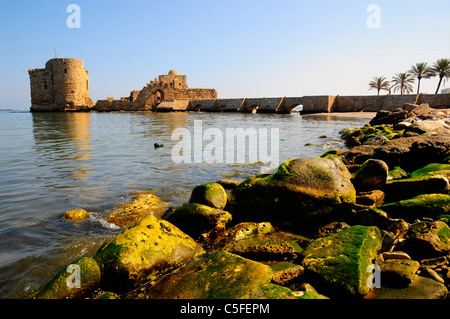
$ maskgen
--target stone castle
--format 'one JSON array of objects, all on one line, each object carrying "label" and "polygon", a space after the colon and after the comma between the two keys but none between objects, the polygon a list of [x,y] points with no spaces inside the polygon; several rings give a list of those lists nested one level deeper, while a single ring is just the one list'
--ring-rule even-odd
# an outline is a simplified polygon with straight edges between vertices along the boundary
[{"label": "stone castle", "polygon": [[186,75],[179,75],[177,71],[173,69],[166,75],[161,75],[156,79],[147,84],[142,90],[130,92],[130,96],[119,99],[109,98],[97,101],[95,105],[89,96],[89,86],[88,71],[84,69],[83,61],[78,59],[54,58],[47,62],[44,69],[29,69],[31,93],[31,105],[30,110],[34,112],[39,111],[142,111],[156,110],[161,105],[160,109],[166,107],[173,109],[186,107],[191,100],[200,100],[217,99],[217,91],[214,89],[188,88]]},{"label": "stone castle", "polygon": [[81,111],[88,110],[95,105],[89,96],[89,86],[88,71],[84,69],[83,61],[78,59],[68,59],[56,58],[48,61],[43,69],[29,69],[30,84],[31,90],[31,111]]},{"label": "stone castle", "polygon": [[70,59],[56,58],[48,61],[43,69],[29,69],[31,92],[31,111],[137,111],[155,111],[159,112],[182,111],[225,112],[266,113],[291,113],[294,108],[301,106],[304,113],[357,112],[365,111],[392,110],[401,106],[406,103],[427,103],[434,108],[450,108],[450,94],[426,94],[350,96],[343,96],[335,95],[265,98],[252,98],[218,99],[216,89],[188,88],[186,75],[179,75],[177,71],[172,69],[167,75],[160,75],[140,90],[131,91],[129,96],[118,99],[110,98],[98,101],[94,104],[89,96],[89,88],[88,71],[84,69],[83,61],[78,59]]}]

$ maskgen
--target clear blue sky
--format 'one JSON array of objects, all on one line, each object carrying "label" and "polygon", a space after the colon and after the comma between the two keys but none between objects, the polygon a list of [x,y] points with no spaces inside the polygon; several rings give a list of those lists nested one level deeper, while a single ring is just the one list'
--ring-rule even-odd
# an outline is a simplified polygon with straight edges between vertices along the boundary
[{"label": "clear blue sky", "polygon": [[[395,0],[386,1],[326,0],[319,1],[285,0],[274,1],[262,0],[185,0],[157,1],[131,0],[125,1],[103,0],[1,1],[0,8],[1,57],[0,62],[0,108],[28,109],[30,105],[29,77],[26,71],[30,68],[43,68],[46,61],[54,57],[54,47],[59,57],[83,59],[90,76],[90,95],[94,101],[108,97],[128,96],[130,91],[144,87],[149,81],[173,68],[188,76],[188,86],[194,87],[216,88],[220,98],[243,97],[271,97],[337,94],[344,95],[377,94],[368,90],[368,83],[374,75],[384,75],[390,79],[395,73],[407,71],[413,63],[424,61],[432,63],[439,58],[450,58],[450,0],[411,1]],[[69,29],[65,23],[70,14],[65,10],[70,3],[79,4],[81,28]],[[366,10],[370,4],[377,4],[381,10],[379,28],[369,28],[366,21],[370,15]],[[434,93],[438,79],[423,80],[423,92]]]}]

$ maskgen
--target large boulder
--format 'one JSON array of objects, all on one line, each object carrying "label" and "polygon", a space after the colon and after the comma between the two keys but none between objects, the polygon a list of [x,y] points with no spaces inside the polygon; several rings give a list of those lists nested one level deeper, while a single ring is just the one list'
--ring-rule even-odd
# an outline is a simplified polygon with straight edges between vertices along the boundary
[{"label": "large boulder", "polygon": [[373,274],[368,270],[381,247],[382,243],[381,233],[377,227],[371,226],[368,227],[356,225],[342,230],[340,232],[313,240],[305,249],[302,253],[303,260],[301,264],[307,272],[312,273],[318,282],[333,294],[344,295],[362,296],[368,293],[371,287],[367,282],[369,275]]},{"label": "large boulder", "polygon": [[204,253],[203,248],[190,237],[172,224],[150,215],[137,222],[129,228],[105,242],[93,258],[97,261],[100,266],[102,273],[102,286],[113,291],[124,291],[144,282],[153,280],[172,269],[183,264],[197,256]]},{"label": "large boulder", "polygon": [[332,159],[326,158],[292,159],[281,164],[275,173],[269,175],[265,174],[257,175],[245,181],[232,191],[229,197],[230,209],[234,220],[270,222],[277,226],[297,227],[301,225],[325,216],[354,204],[356,199],[356,192],[350,180],[351,176],[346,168],[337,157],[333,155]]}]

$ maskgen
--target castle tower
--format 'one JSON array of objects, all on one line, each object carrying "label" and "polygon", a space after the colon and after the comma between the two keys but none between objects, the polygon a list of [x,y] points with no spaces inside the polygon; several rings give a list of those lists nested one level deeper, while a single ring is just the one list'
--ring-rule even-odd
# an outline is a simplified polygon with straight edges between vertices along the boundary
[{"label": "castle tower", "polygon": [[84,69],[83,61],[78,59],[53,58],[47,62],[44,69],[30,69],[28,72],[30,77],[31,99],[30,111],[87,111],[94,105],[89,96],[89,86],[88,71]]}]

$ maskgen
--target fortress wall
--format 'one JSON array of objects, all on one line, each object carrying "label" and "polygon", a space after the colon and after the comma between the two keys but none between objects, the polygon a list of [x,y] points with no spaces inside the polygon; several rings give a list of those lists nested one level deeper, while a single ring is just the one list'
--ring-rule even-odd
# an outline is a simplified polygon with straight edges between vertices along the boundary
[{"label": "fortress wall", "polygon": [[236,112],[240,110],[246,102],[246,98],[239,98],[235,99],[221,99],[217,100],[217,105],[218,111],[227,112]]},{"label": "fortress wall", "polygon": [[303,109],[302,113],[329,113],[331,110],[331,106],[333,105],[335,97],[326,95],[327,96],[304,96],[302,101]]},{"label": "fortress wall", "polygon": [[216,100],[214,99],[210,99],[212,100],[196,100],[190,101],[186,110],[189,111],[209,111],[213,110],[216,104]]},{"label": "fortress wall", "polygon": [[242,106],[239,110],[241,112],[245,112],[249,113],[254,111],[255,110],[259,113],[276,113],[277,110],[281,104],[284,98],[247,98]]},{"label": "fortress wall", "polygon": [[418,101],[419,104],[424,103],[426,103],[430,105],[430,107],[435,108],[450,108],[450,94],[420,94]]},{"label": "fortress wall", "polygon": [[331,110],[333,112],[358,112],[362,110],[370,111],[373,110],[379,110],[382,108],[384,100],[384,96],[337,96]]},{"label": "fortress wall", "polygon": [[[174,95],[173,98],[175,100],[179,99],[198,100],[204,100],[217,99],[217,92],[215,89],[193,88],[191,89],[179,89],[173,90]],[[168,97],[164,97],[167,98],[168,100]]]}]

